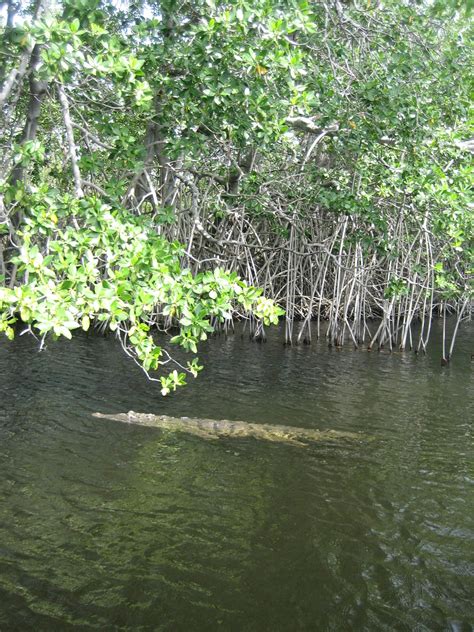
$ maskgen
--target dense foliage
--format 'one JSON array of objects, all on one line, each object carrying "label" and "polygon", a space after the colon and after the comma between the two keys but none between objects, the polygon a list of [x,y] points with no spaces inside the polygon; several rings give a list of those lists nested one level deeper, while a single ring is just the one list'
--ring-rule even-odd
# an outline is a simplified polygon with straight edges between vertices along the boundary
[{"label": "dense foliage", "polygon": [[[295,317],[302,319],[297,338],[309,340],[312,317],[329,319],[328,338],[335,344],[351,341],[425,348],[433,312],[457,311],[458,322],[471,313],[473,255],[472,168],[472,26],[469,3],[362,2],[283,0],[116,1],[79,0],[54,3],[38,0],[30,5],[6,2],[0,50],[0,147],[0,329],[11,337],[18,318],[43,338],[47,334],[70,336],[74,328],[88,329],[91,322],[116,332],[124,347],[147,372],[174,361],[156,341],[153,331],[175,329],[172,340],[192,353],[212,329],[237,314],[251,315],[257,336],[283,313],[274,301],[286,309],[287,342],[292,342]],[[194,360],[161,377],[163,394],[185,381],[182,369],[195,375],[200,365]],[[412,338],[412,324],[422,321],[417,345]],[[366,321],[381,316],[381,326],[371,331]]]}]

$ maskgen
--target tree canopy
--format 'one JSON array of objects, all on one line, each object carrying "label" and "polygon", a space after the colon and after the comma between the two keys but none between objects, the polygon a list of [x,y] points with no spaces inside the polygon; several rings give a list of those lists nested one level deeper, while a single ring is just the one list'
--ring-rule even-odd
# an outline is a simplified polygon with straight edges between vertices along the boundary
[{"label": "tree canopy", "polygon": [[[302,321],[296,339],[309,338],[311,318],[329,319],[328,338],[335,344],[351,341],[426,348],[433,309],[457,310],[460,320],[467,314],[472,296],[472,27],[471,2],[440,2],[261,0],[72,1],[19,3],[3,2],[0,54],[0,330],[13,338],[19,320],[43,340],[46,335],[70,337],[73,330],[93,324],[116,333],[126,351],[148,372],[162,368],[161,389],[165,395],[201,369],[196,358],[182,365],[156,342],[155,330],[172,330],[172,341],[195,355],[198,343],[237,314],[251,318],[258,336],[286,310],[286,339],[292,342],[296,317]],[[381,317],[377,332],[368,332],[367,319]],[[412,324],[421,321],[418,343],[412,340]]]}]

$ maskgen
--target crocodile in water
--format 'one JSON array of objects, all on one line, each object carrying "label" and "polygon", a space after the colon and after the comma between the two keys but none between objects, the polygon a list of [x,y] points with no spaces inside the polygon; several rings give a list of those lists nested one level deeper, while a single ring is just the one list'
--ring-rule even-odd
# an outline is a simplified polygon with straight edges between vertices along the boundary
[{"label": "crocodile in water", "polygon": [[286,443],[299,446],[306,446],[305,440],[309,442],[336,439],[358,439],[367,438],[360,434],[333,430],[318,430],[279,425],[249,423],[241,421],[198,419],[184,417],[178,418],[169,416],[140,413],[130,411],[126,413],[111,414],[93,413],[95,417],[146,426],[161,428],[167,430],[189,433],[207,439],[216,439],[228,437],[251,437],[259,439]]}]

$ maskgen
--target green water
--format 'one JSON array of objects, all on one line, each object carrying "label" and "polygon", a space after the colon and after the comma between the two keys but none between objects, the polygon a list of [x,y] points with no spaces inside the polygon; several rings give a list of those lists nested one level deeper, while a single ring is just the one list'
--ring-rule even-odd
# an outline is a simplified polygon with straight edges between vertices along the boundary
[{"label": "green water", "polygon": [[[473,327],[463,329],[452,366],[442,369],[436,347],[426,356],[327,349],[323,343],[309,347],[283,348],[280,332],[273,331],[266,345],[253,345],[239,335],[208,341],[200,356],[207,370],[186,389],[165,400],[111,339],[84,336],[50,345],[46,351],[37,354],[37,343],[26,335],[11,343],[0,341],[0,630],[114,630],[213,631],[474,630],[474,450],[472,440]],[[129,409],[182,416],[232,419],[368,433],[376,438],[370,442],[316,443],[304,449],[249,439],[229,439],[212,442],[188,435],[94,419],[91,412],[123,412]]]}]

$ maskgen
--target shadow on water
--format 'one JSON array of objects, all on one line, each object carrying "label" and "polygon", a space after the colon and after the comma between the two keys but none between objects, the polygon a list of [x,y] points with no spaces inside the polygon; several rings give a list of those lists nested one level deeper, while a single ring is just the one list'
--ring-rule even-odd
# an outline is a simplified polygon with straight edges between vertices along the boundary
[{"label": "shadow on water", "polygon": [[[35,341],[25,336],[0,346],[0,630],[159,630],[168,631],[423,630],[473,630],[474,615],[471,603],[474,586],[474,484],[472,430],[472,327],[462,330],[452,366],[441,369],[439,348],[425,356],[328,349],[321,343],[308,347],[283,348],[278,332],[273,330],[266,345],[253,345],[239,335],[208,341],[200,356],[207,370],[180,393],[166,400],[111,339],[82,336],[53,344],[39,355]],[[375,434],[375,442],[322,443],[303,449],[246,439],[209,442],[196,437],[94,419],[91,412],[123,412],[129,409],[182,416],[234,419]]]}]

